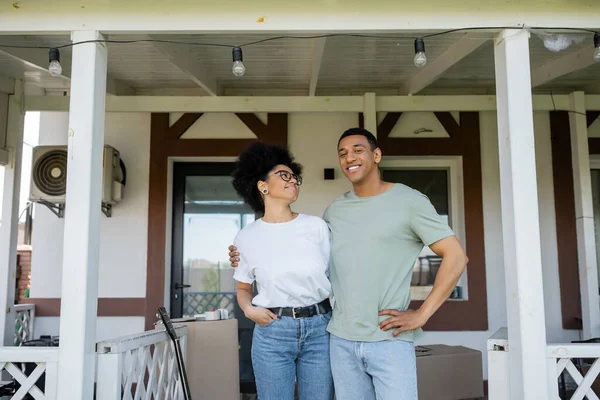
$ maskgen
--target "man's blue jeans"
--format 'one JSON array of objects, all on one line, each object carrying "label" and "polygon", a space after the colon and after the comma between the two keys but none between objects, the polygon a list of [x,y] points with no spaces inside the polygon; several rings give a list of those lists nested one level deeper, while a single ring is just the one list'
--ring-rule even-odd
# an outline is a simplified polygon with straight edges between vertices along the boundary
[{"label": "man's blue jeans", "polygon": [[252,349],[252,360],[257,388],[258,400],[294,400],[294,388],[297,377],[299,400],[333,400],[333,384],[330,365],[329,344],[329,333],[325,330],[331,317],[331,313],[326,313],[307,318],[294,319],[290,317],[281,317],[267,325],[263,326],[257,324],[254,329]]},{"label": "man's blue jeans", "polygon": [[416,354],[413,343],[399,340],[391,340],[376,342],[364,342],[350,341],[331,335],[330,344],[331,362],[337,400],[417,400]]}]

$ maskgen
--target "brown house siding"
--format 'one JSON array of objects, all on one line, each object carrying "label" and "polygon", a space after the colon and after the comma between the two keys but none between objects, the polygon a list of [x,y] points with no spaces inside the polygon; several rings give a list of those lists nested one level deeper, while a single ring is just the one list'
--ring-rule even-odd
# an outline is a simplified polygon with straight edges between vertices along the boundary
[{"label": "brown house siding", "polygon": [[[576,228],[573,169],[572,164],[569,115],[569,111],[551,111],[550,116],[554,194],[556,220],[560,291],[561,301],[562,323],[564,329],[577,330],[582,329],[581,319],[582,317],[580,296],[578,262]],[[589,138],[589,154],[600,154],[600,139]],[[600,115],[600,111],[587,111],[587,122],[588,128]]]},{"label": "brown house siding", "polygon": [[[378,140],[384,155],[403,156],[462,156],[463,165],[466,244],[469,259],[468,272],[468,289],[469,297],[467,301],[446,301],[423,329],[435,331],[471,331],[488,330],[488,325],[485,256],[481,159],[479,113],[475,112],[461,112],[458,124],[450,112],[434,112],[435,115],[450,136],[449,138],[390,138],[389,136],[403,113],[388,113],[378,128]],[[418,308],[423,301],[412,301],[411,307]],[[363,119],[361,115],[358,122],[362,125]]]},{"label": "brown house siding", "polygon": [[30,287],[31,273],[31,250],[18,250],[17,253],[17,260],[16,283],[15,303],[26,303],[28,299],[25,298],[26,290]]},{"label": "brown house siding", "polygon": [[268,113],[268,124],[263,123],[253,114],[236,114],[240,120],[254,132],[258,139],[180,139],[183,135],[202,115],[201,113],[188,113],[183,115],[171,126],[168,113],[153,113],[151,117],[151,134],[150,157],[148,227],[147,274],[145,316],[145,323],[146,329],[152,329],[156,318],[156,308],[164,304],[165,290],[164,286],[165,278],[165,266],[167,215],[168,165],[170,157],[230,157],[239,155],[247,146],[258,140],[280,145],[287,146],[288,132],[288,115],[279,113]]}]

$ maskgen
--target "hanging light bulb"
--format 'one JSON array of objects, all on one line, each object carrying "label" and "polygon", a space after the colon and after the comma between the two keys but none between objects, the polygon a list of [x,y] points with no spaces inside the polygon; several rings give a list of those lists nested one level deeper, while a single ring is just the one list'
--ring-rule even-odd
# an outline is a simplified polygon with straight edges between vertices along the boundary
[{"label": "hanging light bulb", "polygon": [[423,39],[419,38],[415,40],[414,45],[415,49],[415,53],[414,62],[415,66],[419,68],[423,67],[426,63],[427,62],[427,58],[425,54],[425,47]]},{"label": "hanging light bulb", "polygon": [[48,70],[51,76],[56,77],[61,76],[62,74],[62,68],[60,64],[60,54],[58,49],[56,48],[51,48],[49,51],[49,62],[50,62]]},{"label": "hanging light bulb", "polygon": [[240,77],[244,75],[245,73],[245,67],[242,61],[243,61],[243,57],[242,50],[240,47],[234,47],[233,50],[233,66],[232,71],[235,76]]},{"label": "hanging light bulb", "polygon": [[595,48],[593,56],[595,61],[598,62],[600,62],[600,33],[595,33],[594,36],[594,46]]}]

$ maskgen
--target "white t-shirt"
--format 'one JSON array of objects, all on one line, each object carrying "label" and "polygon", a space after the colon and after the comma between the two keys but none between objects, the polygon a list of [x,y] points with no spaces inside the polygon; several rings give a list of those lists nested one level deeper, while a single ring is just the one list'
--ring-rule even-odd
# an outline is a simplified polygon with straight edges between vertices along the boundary
[{"label": "white t-shirt", "polygon": [[331,293],[331,286],[328,278],[329,270],[330,243],[328,226],[321,218],[300,213],[295,219],[284,223],[268,223],[258,219],[241,230],[233,241],[241,257],[233,277],[235,280],[250,284],[257,282],[258,295],[251,301],[254,305],[264,307],[299,307],[312,305],[320,302],[329,297]]}]

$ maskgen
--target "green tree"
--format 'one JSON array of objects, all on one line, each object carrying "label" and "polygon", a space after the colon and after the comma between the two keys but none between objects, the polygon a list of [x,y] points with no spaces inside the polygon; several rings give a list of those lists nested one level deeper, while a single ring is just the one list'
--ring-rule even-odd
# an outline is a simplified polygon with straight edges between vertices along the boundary
[{"label": "green tree", "polygon": [[202,279],[203,291],[208,292],[219,292],[219,273],[215,265],[211,265],[210,269],[205,272]]}]

